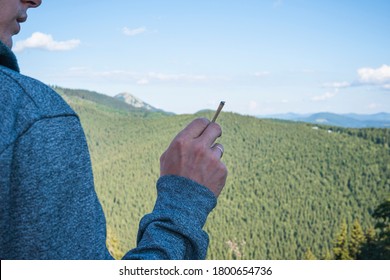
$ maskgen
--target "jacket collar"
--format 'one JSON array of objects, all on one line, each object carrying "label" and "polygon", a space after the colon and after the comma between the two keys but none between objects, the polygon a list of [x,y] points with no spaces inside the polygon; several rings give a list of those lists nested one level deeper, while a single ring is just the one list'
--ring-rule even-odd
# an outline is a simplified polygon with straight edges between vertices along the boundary
[{"label": "jacket collar", "polygon": [[10,48],[9,48],[4,44],[0,41],[0,65],[4,66],[18,72],[20,71],[19,68],[16,57]]}]

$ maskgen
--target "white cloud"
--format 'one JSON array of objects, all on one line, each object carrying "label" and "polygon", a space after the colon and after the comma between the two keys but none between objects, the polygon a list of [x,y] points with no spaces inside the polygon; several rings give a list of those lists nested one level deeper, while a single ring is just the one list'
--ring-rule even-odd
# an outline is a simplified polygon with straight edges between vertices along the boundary
[{"label": "white cloud", "polygon": [[20,52],[26,49],[31,48],[36,48],[51,51],[68,51],[74,49],[80,45],[80,40],[74,39],[66,41],[55,41],[52,36],[53,35],[46,34],[39,32],[34,32],[31,36],[25,40],[20,41],[16,42],[13,51],[16,52]]},{"label": "white cloud", "polygon": [[146,28],[145,27],[141,27],[133,29],[127,28],[129,27],[124,27],[122,30],[123,34],[127,36],[135,36],[146,32]]},{"label": "white cloud", "polygon": [[378,68],[361,68],[357,70],[358,75],[358,79],[352,82],[342,81],[344,82],[336,82],[326,83],[321,86],[327,88],[333,89],[333,92],[328,92],[323,95],[313,97],[312,100],[317,101],[323,101],[331,98],[338,94],[339,90],[352,87],[366,86],[379,87],[386,90],[390,90],[390,66],[385,64]]},{"label": "white cloud", "polygon": [[380,84],[387,84],[387,86],[390,82],[390,66],[386,65],[382,65],[381,67],[376,69],[372,68],[362,68],[358,69],[358,74],[361,82],[365,83]]},{"label": "white cloud", "polygon": [[75,77],[87,79],[105,79],[115,81],[131,81],[135,82],[139,85],[146,85],[161,82],[166,83],[170,82],[185,83],[190,83],[205,82],[213,80],[218,80],[218,78],[212,77],[208,77],[204,75],[180,74],[170,74],[153,72],[145,73],[141,73],[129,71],[119,70],[99,71],[95,71],[81,67],[71,67],[68,72],[70,76]]},{"label": "white cloud", "polygon": [[138,86],[139,85],[146,85],[150,83],[150,81],[148,79],[144,78],[137,81]]},{"label": "white cloud", "polygon": [[327,83],[323,85],[323,87],[330,88],[338,89],[342,88],[346,88],[351,86],[351,83],[349,82],[343,81],[345,82],[339,82]]},{"label": "white cloud", "polygon": [[207,77],[203,75],[198,75],[178,74],[167,74],[151,72],[147,74],[147,78],[163,82],[176,81],[194,82],[199,81],[206,81]]},{"label": "white cloud", "polygon": [[314,101],[323,101],[333,98],[335,95],[336,97],[336,92],[327,92],[324,94],[319,96],[315,96],[311,99]]},{"label": "white cloud", "polygon": [[262,72],[258,72],[254,73],[254,76],[257,77],[264,77],[270,75],[270,72],[268,71],[260,71]]}]

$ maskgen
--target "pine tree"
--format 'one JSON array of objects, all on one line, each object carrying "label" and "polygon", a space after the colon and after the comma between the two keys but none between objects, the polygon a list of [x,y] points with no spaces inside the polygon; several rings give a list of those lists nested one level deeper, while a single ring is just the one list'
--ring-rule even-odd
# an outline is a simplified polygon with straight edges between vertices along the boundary
[{"label": "pine tree", "polygon": [[359,221],[355,219],[351,233],[349,244],[349,254],[352,259],[357,259],[361,252],[361,248],[365,241],[365,236]]},{"label": "pine tree", "polygon": [[323,256],[323,260],[333,260],[333,258],[330,251],[328,250],[330,249],[326,249],[326,250]]},{"label": "pine tree", "polygon": [[375,229],[371,227],[367,230],[366,235],[366,241],[362,248],[361,253],[359,257],[360,259],[375,260],[381,259],[386,260],[390,260],[390,198],[389,198],[377,207],[374,212],[372,216],[377,220],[375,227]]},{"label": "pine tree", "polygon": [[362,247],[360,255],[359,254],[358,259],[368,260],[372,260],[376,259],[376,252],[377,254],[376,246],[377,238],[375,229],[371,226],[366,230],[365,237],[365,242]]},{"label": "pine tree", "polygon": [[305,260],[317,260],[316,256],[315,256],[311,250],[310,246],[305,253]]},{"label": "pine tree", "polygon": [[379,229],[377,245],[378,255],[378,259],[389,260],[390,258],[390,198],[387,198],[384,202],[377,207],[372,216],[377,220],[375,227],[378,231]]},{"label": "pine tree", "polygon": [[375,229],[371,226],[372,227],[369,227],[366,231],[365,235],[366,243],[371,243],[375,241],[376,239],[376,233]]},{"label": "pine tree", "polygon": [[351,258],[349,254],[348,247],[348,231],[346,222],[344,221],[341,226],[340,232],[337,237],[333,250],[334,254],[336,260],[350,260]]}]

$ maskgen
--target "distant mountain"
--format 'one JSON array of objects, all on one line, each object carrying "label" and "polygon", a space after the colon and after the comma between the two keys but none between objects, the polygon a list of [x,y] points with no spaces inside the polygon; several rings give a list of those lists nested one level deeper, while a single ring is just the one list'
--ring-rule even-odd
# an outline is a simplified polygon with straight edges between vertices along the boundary
[{"label": "distant mountain", "polygon": [[345,115],[351,118],[363,121],[390,121],[390,114],[388,113],[382,113],[384,112],[370,115],[347,114]]},{"label": "distant mountain", "polygon": [[390,113],[381,113],[369,115],[355,114],[336,114],[327,112],[323,112],[309,115],[303,115],[291,113],[275,115],[261,116],[257,116],[260,118],[264,118],[286,120],[290,121],[303,122],[333,126],[347,127],[352,128],[366,128],[370,127],[379,128],[390,128]]},{"label": "distant mountain", "polygon": [[121,93],[113,97],[132,106],[136,108],[142,108],[146,110],[152,111],[156,111],[159,110],[155,108],[129,93],[123,92],[125,93]]},{"label": "distant mountain", "polygon": [[290,112],[289,113],[283,114],[266,115],[260,116],[256,116],[259,118],[276,119],[282,120],[297,121],[302,118],[304,117],[308,117],[311,115],[309,114],[304,115],[302,114],[298,114]]},{"label": "distant mountain", "polygon": [[118,111],[131,112],[144,114],[157,113],[172,115],[172,113],[166,112],[162,110],[156,108],[146,103],[132,95],[128,93],[123,93],[119,94],[114,97],[109,96],[104,94],[93,91],[78,89],[71,89],[54,86],[52,88],[58,93],[64,97],[67,101],[72,103],[70,99],[75,99],[92,102],[99,106],[103,106],[110,109]]}]

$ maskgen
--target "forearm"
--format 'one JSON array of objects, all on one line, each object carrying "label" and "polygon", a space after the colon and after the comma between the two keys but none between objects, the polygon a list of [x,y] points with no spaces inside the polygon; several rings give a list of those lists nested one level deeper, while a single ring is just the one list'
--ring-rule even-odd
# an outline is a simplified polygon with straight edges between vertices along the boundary
[{"label": "forearm", "polygon": [[185,178],[176,176],[162,176],[157,183],[158,197],[153,212],[147,215],[141,220],[137,241],[137,247],[126,254],[124,259],[205,259],[207,251],[209,240],[207,233],[202,229],[206,221],[208,215],[216,205],[216,198],[211,191],[195,182]]}]

